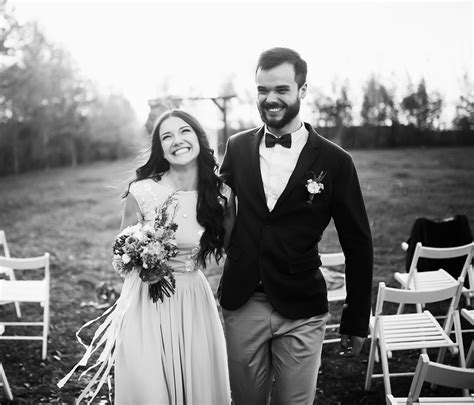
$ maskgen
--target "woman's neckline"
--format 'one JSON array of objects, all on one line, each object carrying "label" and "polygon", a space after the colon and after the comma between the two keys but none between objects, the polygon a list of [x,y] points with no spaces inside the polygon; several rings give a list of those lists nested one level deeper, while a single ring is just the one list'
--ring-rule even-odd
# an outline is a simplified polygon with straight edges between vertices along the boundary
[{"label": "woman's neckline", "polygon": [[197,190],[182,190],[176,189],[170,186],[162,184],[161,181],[157,181],[156,184],[161,187],[174,192],[186,194],[194,194],[198,192]]},{"label": "woman's neckline", "polygon": [[[161,179],[157,182],[164,188],[177,192],[188,193],[197,193],[197,184],[193,184],[189,180],[191,179],[186,175],[183,179],[183,175],[178,175],[172,176],[169,170],[161,175]],[[187,188],[183,190],[176,186],[177,184],[181,185],[182,181],[177,181],[181,177],[184,183],[183,186]],[[192,188],[196,186],[196,189]],[[173,181],[173,177],[175,177],[174,179]],[[197,183],[197,178],[196,181]]]}]

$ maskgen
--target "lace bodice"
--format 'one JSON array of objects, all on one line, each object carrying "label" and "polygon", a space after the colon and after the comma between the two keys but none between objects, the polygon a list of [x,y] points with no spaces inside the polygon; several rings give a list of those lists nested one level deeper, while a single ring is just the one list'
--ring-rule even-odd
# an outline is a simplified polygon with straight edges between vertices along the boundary
[{"label": "lace bodice", "polygon": [[[197,191],[178,191],[176,195],[178,206],[175,222],[179,225],[176,234],[176,240],[179,252],[178,255],[170,260],[170,264],[176,272],[183,272],[193,270],[191,258],[192,251],[199,246],[200,237],[204,229],[199,224],[196,219]],[[145,221],[150,222],[154,220],[155,212],[156,208],[161,206],[161,205],[169,195],[173,193],[172,189],[162,185],[152,179],[145,179],[131,184],[130,189],[130,193],[135,197]]]}]

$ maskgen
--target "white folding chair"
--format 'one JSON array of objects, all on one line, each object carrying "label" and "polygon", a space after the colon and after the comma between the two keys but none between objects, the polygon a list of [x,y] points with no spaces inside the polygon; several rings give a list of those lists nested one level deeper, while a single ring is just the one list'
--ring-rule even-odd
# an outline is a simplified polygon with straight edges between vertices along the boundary
[{"label": "white folding chair", "polygon": [[39,279],[5,280],[0,280],[0,301],[13,301],[35,303],[40,303],[43,309],[42,321],[28,321],[8,322],[0,319],[0,327],[4,328],[9,326],[16,327],[42,327],[42,333],[29,335],[9,335],[1,334],[0,340],[42,340],[42,359],[45,359],[47,354],[47,341],[49,326],[50,279],[50,272],[49,268],[50,260],[50,254],[46,252],[43,256],[27,258],[12,258],[0,257],[0,266],[11,268],[15,270],[27,271],[42,270],[42,274],[43,278]]},{"label": "white folding chair", "polygon": [[[426,404],[436,405],[445,404],[443,405],[460,404],[474,404],[474,397],[465,395],[468,389],[474,389],[474,369],[469,369],[450,366],[435,362],[431,362],[426,354],[421,354],[416,369],[409,392],[408,397],[404,398],[397,398],[390,394],[386,395],[387,405]],[[440,385],[453,388],[458,388],[463,389],[464,396],[460,397],[420,397],[420,395],[424,382],[429,382],[436,385]]]},{"label": "white folding chair", "polygon": [[11,389],[7,378],[3,367],[3,365],[0,361],[0,383],[3,387],[5,394],[8,400],[13,400],[13,397]]},{"label": "white folding chair", "polygon": [[[10,257],[10,253],[7,241],[5,232],[2,230],[0,230],[0,245],[3,249],[3,256]],[[4,266],[0,266],[0,274],[4,274],[6,276],[11,280],[15,280],[15,274],[13,269]],[[18,318],[22,317],[21,316],[21,310],[19,302],[14,302],[16,313]],[[5,304],[10,303],[9,301],[0,301],[0,306]]]},{"label": "white folding chair", "polygon": [[[467,305],[471,305],[471,301],[474,297],[474,271],[472,263],[467,269],[467,278],[469,281],[469,288],[467,288],[463,289],[463,294],[466,298]],[[472,255],[474,256],[474,246]]]},{"label": "white folding chair", "polygon": [[[472,325],[474,325],[474,309],[469,310],[465,308],[461,308],[461,315]],[[472,339],[471,344],[466,357],[466,366],[469,367],[473,361],[474,359],[474,339],[473,341]]]},{"label": "white folding chair", "polygon": [[[437,362],[441,362],[444,355],[443,349],[450,348],[453,353],[459,353],[459,365],[465,368],[465,361],[463,348],[459,313],[457,310],[462,289],[463,279],[459,278],[458,283],[445,288],[421,291],[389,288],[382,281],[379,285],[376,308],[373,323],[371,344],[366,376],[365,389],[370,390],[372,378],[383,377],[386,394],[391,394],[390,377],[395,377],[413,375],[414,372],[390,373],[388,363],[391,352],[403,350],[421,350],[424,354],[428,348],[440,348]],[[421,305],[427,303],[440,302],[450,300],[450,304],[443,327],[439,323],[429,311],[388,315],[384,313],[384,303],[388,302],[398,304],[410,304]],[[374,369],[375,355],[379,347],[382,370],[382,374],[373,374]],[[450,338],[450,333],[454,322],[455,341]]]},{"label": "white folding chair", "polygon": [[[325,277],[331,277],[329,273],[324,270],[333,267],[341,267],[345,265],[345,257],[342,251],[335,253],[320,253],[321,265],[321,269]],[[339,273],[337,273],[339,281],[342,281],[337,288],[328,290],[328,303],[340,302],[344,302],[346,297],[345,276],[343,272]],[[332,338],[323,340],[323,344],[339,342],[341,338]],[[341,326],[337,323],[336,323],[326,325],[326,329],[335,329]]]},{"label": "white folding chair", "polygon": [[[469,278],[470,285],[469,289],[464,286],[462,292],[466,297],[468,301],[474,293],[474,282],[471,265],[474,246],[474,242],[461,246],[445,248],[439,248],[423,246],[419,241],[416,246],[408,273],[395,272],[394,276],[395,280],[401,284],[402,288],[414,290],[429,290],[455,284],[458,281],[443,269],[419,272],[417,268],[420,259],[450,259],[460,257],[466,257],[459,276],[464,279]],[[403,303],[399,308],[399,313],[403,312]]]}]

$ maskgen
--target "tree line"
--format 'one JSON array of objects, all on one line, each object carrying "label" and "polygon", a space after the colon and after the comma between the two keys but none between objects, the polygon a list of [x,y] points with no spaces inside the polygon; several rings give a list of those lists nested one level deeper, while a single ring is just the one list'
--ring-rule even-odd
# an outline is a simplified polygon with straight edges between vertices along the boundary
[{"label": "tree line", "polygon": [[[424,78],[421,79],[417,86],[411,84],[402,99],[397,103],[394,95],[395,89],[389,89],[373,74],[367,81],[363,89],[363,96],[359,119],[360,125],[379,126],[390,126],[400,124],[413,126],[421,130],[436,130],[445,129],[447,125],[440,120],[444,105],[443,95],[438,92],[429,92]],[[353,103],[348,95],[348,84],[339,85],[338,94],[331,97],[320,93],[313,97],[315,121],[321,126],[328,127],[353,126],[355,115],[353,107]],[[467,130],[474,129],[474,87],[467,73],[462,77],[462,90],[456,103],[454,117],[448,126],[455,130]]]},{"label": "tree line", "polygon": [[139,137],[139,126],[133,109],[128,100],[120,94],[100,89],[97,83],[82,76],[72,57],[66,50],[50,41],[35,22],[20,24],[5,0],[0,1],[0,175],[22,172],[33,169],[41,169],[66,165],[74,166],[81,163],[106,159],[114,159],[127,155]]},{"label": "tree line", "polygon": [[[151,119],[146,123],[138,123],[133,108],[123,95],[103,89],[90,79],[83,77],[72,56],[65,49],[50,41],[35,22],[19,23],[7,0],[0,1],[0,175],[21,173],[25,171],[67,165],[76,165],[97,160],[116,159],[136,152],[136,146],[144,141],[143,133],[152,125]],[[355,111],[354,103],[351,99],[348,82],[341,85],[334,83],[332,96],[317,91],[309,95],[312,112],[312,125],[325,128],[327,133],[336,139],[352,127],[351,138],[356,134],[360,138],[361,131],[356,130],[359,125],[375,127],[397,127],[396,131],[388,131],[392,139],[408,136],[419,136],[420,131],[440,131],[446,126],[439,120],[444,107],[443,96],[436,92],[430,92],[424,79],[407,90],[401,101],[395,101],[394,88],[389,88],[373,74],[364,85],[360,113]],[[471,134],[474,129],[474,86],[466,72],[451,127]],[[230,103],[228,116],[236,115],[230,134],[254,124],[249,122]],[[239,94],[238,100],[240,104],[254,105],[254,94]],[[235,92],[233,84],[231,80],[222,84],[220,96]],[[411,129],[402,134],[404,125],[415,129],[416,133]],[[219,149],[226,147],[220,134]],[[330,131],[337,128],[347,129],[344,131]],[[150,118],[155,117],[154,111],[150,111]],[[360,144],[355,140],[351,140],[351,144]],[[387,135],[376,135],[380,138]]]}]

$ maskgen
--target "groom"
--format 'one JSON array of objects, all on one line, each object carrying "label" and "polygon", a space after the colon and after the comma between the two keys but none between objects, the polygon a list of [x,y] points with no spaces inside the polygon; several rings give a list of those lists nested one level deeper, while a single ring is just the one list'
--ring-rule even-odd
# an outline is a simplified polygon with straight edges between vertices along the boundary
[{"label": "groom", "polygon": [[373,253],[370,229],[355,167],[349,154],[321,136],[307,123],[300,119],[300,103],[307,91],[307,64],[296,51],[285,48],[273,48],[262,53],[256,68],[257,104],[264,126],[239,133],[229,139],[220,173],[237,198],[238,211],[227,252],[227,258],[219,288],[220,303],[223,309],[233,401],[235,405],[266,404],[269,398],[276,404],[313,404],[328,311],[326,284],[319,268],[318,242],[332,217],[346,258],[347,297],[343,311],[340,329],[342,346],[352,346],[352,354],[358,354],[367,334],[371,300]]}]

